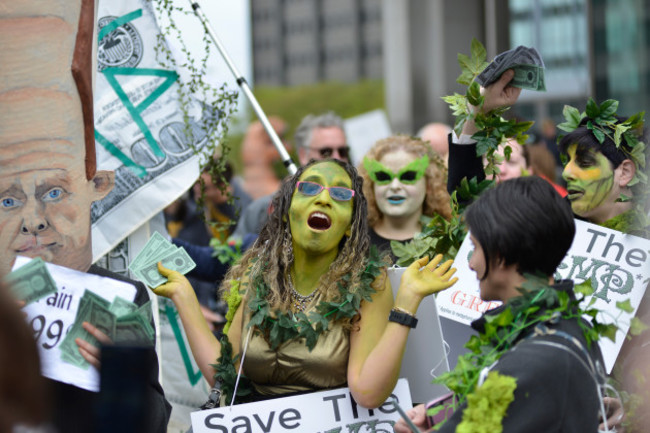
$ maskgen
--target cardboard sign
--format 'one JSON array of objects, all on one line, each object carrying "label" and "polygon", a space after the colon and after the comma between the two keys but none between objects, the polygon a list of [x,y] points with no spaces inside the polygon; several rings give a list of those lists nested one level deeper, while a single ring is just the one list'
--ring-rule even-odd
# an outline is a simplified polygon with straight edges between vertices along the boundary
[{"label": "cardboard sign", "polygon": [[[99,391],[99,375],[97,369],[91,366],[87,369],[83,369],[61,360],[61,353],[59,345],[73,324],[76,316],[80,300],[85,290],[89,290],[110,302],[117,296],[132,302],[136,294],[136,288],[131,284],[113,279],[85,273],[52,264],[46,263],[47,268],[56,283],[58,291],[52,295],[41,299],[24,307],[27,321],[33,328],[41,362],[41,368],[43,376],[95,392]],[[32,260],[25,257],[17,257],[14,270]]]},{"label": "cardboard sign", "polygon": [[402,409],[409,410],[412,406],[407,379],[400,379],[391,395],[383,405],[376,409],[366,409],[356,404],[347,388],[312,393],[300,395],[195,412],[191,414],[193,432],[198,433],[234,433],[238,432],[257,433],[271,432],[332,433],[365,432],[388,433],[393,431],[392,427],[400,416],[392,402],[394,397]]},{"label": "cardboard sign", "polygon": [[[576,219],[576,235],[572,245],[556,272],[555,279],[572,279],[577,284],[591,278],[594,294],[584,301],[588,302],[595,298],[594,307],[601,311],[597,319],[602,323],[616,323],[619,328],[615,342],[605,338],[599,341],[604,358],[607,371],[610,372],[623,343],[632,319],[635,315],[650,280],[650,240],[630,235]],[[459,280],[453,287],[438,294],[437,300],[441,316],[467,324],[479,317],[487,310],[501,304],[497,302],[485,302],[480,299],[479,287],[476,275],[469,267],[468,261],[472,250],[468,235],[461,246],[454,262]],[[631,314],[617,308],[615,303],[629,300],[634,310]]]}]

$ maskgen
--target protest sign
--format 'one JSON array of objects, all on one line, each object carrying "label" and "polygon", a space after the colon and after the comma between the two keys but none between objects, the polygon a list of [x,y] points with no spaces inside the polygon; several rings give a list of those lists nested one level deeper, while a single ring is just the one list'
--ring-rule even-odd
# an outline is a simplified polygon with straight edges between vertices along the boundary
[{"label": "protest sign", "polygon": [[[136,288],[130,284],[121,281],[77,271],[48,263],[44,263],[55,282],[57,287],[57,292],[49,296],[38,300],[24,307],[26,318],[33,330],[41,361],[41,367],[43,376],[88,390],[97,392],[99,388],[99,373],[94,367],[82,368],[63,361],[60,346],[67,333],[73,326],[81,298],[86,290],[91,292],[111,303],[117,296],[132,302],[136,294]],[[18,256],[13,269],[17,269],[29,262],[29,258]]]},{"label": "protest sign", "polygon": [[[572,245],[556,272],[555,279],[571,279],[578,284],[590,279],[594,293],[584,301],[596,300],[593,307],[601,311],[597,319],[602,323],[614,323],[619,327],[615,342],[605,338],[599,341],[608,373],[612,368],[623,343],[632,319],[635,315],[650,280],[650,240],[626,234],[583,221],[576,220],[576,235]],[[454,263],[459,281],[451,288],[438,294],[437,299],[440,315],[468,325],[485,311],[501,304],[497,302],[487,302],[480,299],[479,286],[476,275],[469,267],[469,259],[472,249],[468,234],[459,250]],[[617,308],[616,303],[629,300],[633,311],[628,313]]]},{"label": "protest sign", "polygon": [[213,129],[225,112],[217,112],[204,102],[193,101],[184,106],[180,102],[177,72],[160,68],[155,51],[159,29],[150,2],[138,0],[133,1],[101,1],[98,10],[98,69],[94,101],[97,166],[103,170],[115,170],[115,187],[103,200],[92,203],[92,218],[93,259],[99,258],[188,189],[199,176],[199,158],[196,152],[209,142],[209,137],[220,132]]},{"label": "protest sign", "polygon": [[348,433],[365,431],[380,433],[388,433],[393,431],[392,427],[400,416],[392,402],[394,397],[402,409],[409,410],[412,406],[407,379],[400,379],[391,395],[383,405],[376,409],[367,409],[357,405],[352,397],[348,388],[344,388],[300,395],[195,412],[192,413],[192,428],[195,433],[232,433],[245,431],[251,433],[280,432],[325,433]]}]

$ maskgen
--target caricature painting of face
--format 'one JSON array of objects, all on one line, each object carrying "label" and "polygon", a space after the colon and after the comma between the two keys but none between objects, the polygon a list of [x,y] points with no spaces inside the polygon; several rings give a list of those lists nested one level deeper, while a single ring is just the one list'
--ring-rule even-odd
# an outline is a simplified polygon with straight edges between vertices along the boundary
[{"label": "caricature painting of face", "polygon": [[568,196],[574,213],[582,217],[588,218],[603,205],[613,201],[612,197],[615,181],[615,173],[611,162],[600,152],[571,143],[567,150],[569,159],[562,174],[567,183]]},{"label": "caricature painting of face", "polygon": [[86,272],[92,261],[92,248],[90,240],[90,206],[93,201],[101,199],[111,190],[114,180],[113,172],[95,172],[92,103],[92,41],[95,22],[93,1],[87,0],[46,2],[26,1],[7,3],[0,11],[0,58],[4,59],[0,84],[0,276],[9,272],[16,254],[34,257]]},{"label": "caricature painting of face", "polygon": [[428,162],[422,167],[417,163],[423,160],[403,150],[398,150],[384,154],[378,162],[384,167],[384,171],[390,171],[386,177],[379,166],[374,169],[373,177],[377,178],[378,172],[381,178],[387,177],[384,181],[379,181],[375,178],[373,186],[377,205],[384,217],[404,218],[422,213],[422,208],[426,193],[426,182],[424,171]]},{"label": "caricature painting of face", "polygon": [[[90,236],[90,206],[92,202],[103,197],[109,191],[112,184],[112,176],[103,177],[103,172],[98,173],[96,180],[87,181],[85,177],[85,168],[83,164],[74,164],[75,157],[55,152],[43,151],[36,155],[31,165],[23,161],[17,170],[4,171],[0,178],[0,245],[3,252],[3,263],[8,267],[16,254],[31,257],[40,257],[47,261],[76,269],[87,269],[92,259]],[[12,161],[8,158],[3,161]]]},{"label": "caricature painting of face", "polygon": [[[301,192],[297,186],[292,197],[289,213],[289,220],[293,242],[294,253],[303,252],[308,255],[333,254],[338,254],[338,246],[344,235],[350,236],[354,196],[347,200],[338,200],[332,197],[334,193],[324,189],[314,195],[309,195]],[[304,171],[298,181],[310,182],[325,187],[340,187],[351,190],[351,180],[345,169],[333,162],[326,162],[313,165]],[[306,191],[310,194],[314,191]]]}]

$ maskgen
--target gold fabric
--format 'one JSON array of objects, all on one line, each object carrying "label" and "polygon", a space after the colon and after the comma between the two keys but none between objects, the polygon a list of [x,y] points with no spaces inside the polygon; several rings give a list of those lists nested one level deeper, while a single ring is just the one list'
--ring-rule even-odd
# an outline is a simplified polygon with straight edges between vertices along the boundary
[{"label": "gold fabric", "polygon": [[[346,386],[347,380],[347,370],[349,351],[349,331],[345,330],[340,322],[330,323],[330,330],[320,335],[316,345],[311,352],[306,346],[304,339],[296,339],[285,342],[274,351],[262,336],[252,333],[244,361],[244,373],[252,382],[257,392],[263,395],[278,395],[296,392],[308,392]],[[317,306],[321,299],[320,293],[312,299],[305,311],[306,315]],[[243,348],[248,331],[246,325],[250,316],[247,315],[242,332],[241,348]]]}]

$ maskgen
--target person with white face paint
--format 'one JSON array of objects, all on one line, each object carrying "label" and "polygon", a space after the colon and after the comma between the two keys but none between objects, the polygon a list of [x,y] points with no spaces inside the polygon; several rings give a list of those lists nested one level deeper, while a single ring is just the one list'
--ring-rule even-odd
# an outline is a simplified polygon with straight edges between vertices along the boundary
[{"label": "person with white face paint", "polygon": [[415,138],[399,135],[380,140],[367,153],[359,170],[364,180],[364,193],[368,201],[368,214],[371,243],[395,257],[390,248],[391,239],[407,243],[421,230],[427,218],[439,214],[446,218],[450,218],[449,196],[445,189],[446,175],[446,168],[442,159],[427,143]]}]

